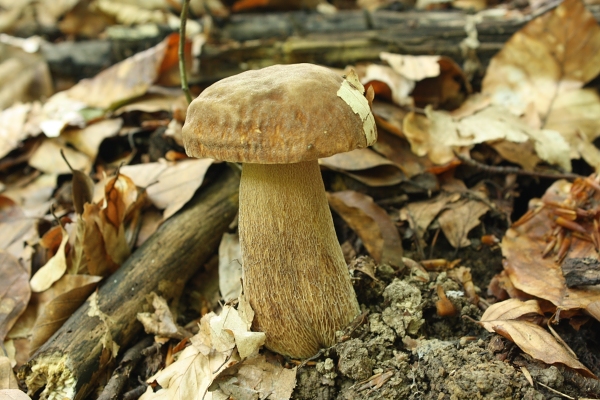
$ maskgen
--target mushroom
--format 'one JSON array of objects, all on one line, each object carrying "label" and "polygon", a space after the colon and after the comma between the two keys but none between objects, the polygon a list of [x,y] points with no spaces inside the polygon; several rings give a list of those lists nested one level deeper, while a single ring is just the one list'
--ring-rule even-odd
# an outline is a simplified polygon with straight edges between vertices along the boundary
[{"label": "mushroom", "polygon": [[317,158],[368,146],[376,140],[376,127],[370,108],[373,92],[369,91],[370,101],[364,95],[364,89],[353,71],[345,78],[327,68],[310,64],[279,65],[245,72],[222,80],[205,89],[189,106],[183,132],[184,145],[188,155],[243,163],[239,196],[239,233],[242,256],[243,291],[255,313],[252,329],[266,333],[266,347],[278,353],[295,358],[306,358],[335,343],[335,333],[354,319],[360,311],[345,261],[335,232]]}]

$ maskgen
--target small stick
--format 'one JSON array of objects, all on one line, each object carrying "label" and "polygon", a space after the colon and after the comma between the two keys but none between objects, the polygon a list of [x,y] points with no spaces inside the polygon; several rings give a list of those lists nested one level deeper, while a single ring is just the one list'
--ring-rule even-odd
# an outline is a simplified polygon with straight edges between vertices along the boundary
[{"label": "small stick", "polygon": [[185,63],[185,52],[186,28],[187,16],[189,5],[190,0],[184,0],[180,17],[180,34],[178,51],[179,63],[180,76],[181,84],[182,89],[186,97],[188,104],[192,102],[192,98],[191,93],[189,89],[187,78]]},{"label": "small stick", "polygon": [[468,158],[457,152],[454,152],[455,156],[462,162],[473,167],[492,174],[501,174],[505,175],[509,174],[513,174],[536,177],[544,179],[562,179],[573,180],[579,178],[585,179],[585,177],[577,174],[569,173],[548,173],[531,171],[527,171],[517,167],[505,166],[500,167],[496,166],[490,166],[476,161],[472,159]]}]

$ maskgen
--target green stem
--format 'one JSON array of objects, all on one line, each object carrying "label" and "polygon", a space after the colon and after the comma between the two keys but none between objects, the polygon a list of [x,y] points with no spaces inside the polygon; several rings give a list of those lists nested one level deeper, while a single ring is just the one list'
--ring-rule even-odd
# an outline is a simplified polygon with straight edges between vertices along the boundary
[{"label": "green stem", "polygon": [[188,104],[192,102],[192,97],[188,86],[186,70],[185,63],[185,53],[186,27],[187,16],[189,5],[190,0],[184,0],[182,5],[182,9],[180,19],[180,35],[178,52],[179,60],[179,65],[181,85],[182,89],[185,94]]}]

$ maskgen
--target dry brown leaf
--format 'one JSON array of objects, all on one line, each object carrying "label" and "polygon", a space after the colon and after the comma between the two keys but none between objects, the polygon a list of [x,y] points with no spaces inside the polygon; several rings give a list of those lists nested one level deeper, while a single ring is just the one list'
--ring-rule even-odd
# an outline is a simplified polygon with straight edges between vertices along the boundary
[{"label": "dry brown leaf", "polygon": [[31,295],[31,291],[29,285],[29,272],[19,262],[15,257],[3,250],[0,251],[0,342],[2,342],[11,328],[19,317],[24,311],[29,301]]},{"label": "dry brown leaf", "polygon": [[35,219],[26,216],[22,209],[17,205],[13,199],[0,195],[0,248],[11,254],[18,259],[22,259],[22,264],[27,267],[28,274],[29,273],[32,248],[28,243],[33,243],[39,238]]},{"label": "dry brown leaf", "polygon": [[[164,400],[176,398],[195,400],[201,400],[222,399],[224,396],[214,397],[212,392],[208,391],[215,378],[228,369],[240,363],[247,356],[255,354],[264,342],[264,333],[250,331],[251,320],[245,318],[246,313],[239,312],[227,304],[219,316],[211,312],[201,318],[199,333],[190,339],[191,345],[183,350],[175,362],[149,379],[148,383],[157,382],[162,388],[155,393],[150,386],[140,400]],[[240,299],[240,307],[244,303],[244,299]]]},{"label": "dry brown leaf", "polygon": [[162,160],[156,163],[141,164],[122,167],[121,172],[129,176],[138,187],[147,187],[146,191],[149,199],[157,208],[164,209],[163,218],[166,219],[173,215],[191,199],[198,188],[199,188],[208,169],[213,163],[213,159],[191,159],[175,163]]},{"label": "dry brown leaf", "polygon": [[[159,76],[161,71],[164,67],[162,63],[167,62],[168,51],[172,51],[169,45],[172,37],[168,37],[155,46],[126,59],[101,72],[93,78],[83,80],[67,91],[68,97],[82,102],[89,106],[104,109],[114,108],[128,100],[143,95]],[[176,55],[176,47],[174,50]]]},{"label": "dry brown leaf", "polygon": [[70,174],[71,172],[68,166],[61,156],[61,150],[63,151],[67,159],[74,169],[89,172],[93,161],[87,156],[69,147],[61,140],[57,138],[45,139],[37,149],[29,160],[30,166],[48,174]]},{"label": "dry brown leaf", "polygon": [[89,296],[95,289],[102,278],[98,276],[65,274],[62,278],[55,282],[45,295],[43,307],[40,307],[41,313],[38,317],[32,330],[33,335],[31,339],[30,352],[32,354],[54,334],[62,325]]},{"label": "dry brown leaf", "polygon": [[471,242],[468,238],[468,233],[481,223],[480,217],[489,211],[488,205],[481,201],[469,199],[461,199],[461,200],[447,204],[446,208],[439,214],[438,221],[445,236],[453,247],[458,248],[469,246]]},{"label": "dry brown leaf", "polygon": [[533,141],[538,155],[550,163],[558,164],[565,169],[570,169],[570,161],[569,156],[564,150],[569,145],[556,131],[531,128],[520,119],[501,106],[489,106],[474,114],[459,118],[443,111],[435,111],[430,107],[426,107],[425,116],[411,113],[403,120],[403,132],[411,144],[412,151],[419,156],[428,156],[431,161],[437,164],[447,164],[455,158],[453,149],[461,147],[467,147],[480,143],[502,140],[518,143],[523,143],[529,140]]},{"label": "dry brown leaf", "polygon": [[106,119],[79,129],[74,128],[65,130],[61,136],[70,144],[82,153],[88,156],[91,160],[95,160],[99,150],[100,145],[104,139],[116,135],[123,125],[123,121],[120,117],[113,119]]},{"label": "dry brown leaf", "polygon": [[32,136],[37,136],[41,131],[38,125],[34,121],[37,114],[41,113],[41,106],[39,102],[22,104],[18,103],[0,112],[0,159],[13,150],[18,148],[25,139]]},{"label": "dry brown leaf", "polygon": [[531,322],[535,322],[532,318],[536,319],[540,316],[544,316],[537,300],[531,300],[523,301],[516,299],[509,299],[507,300],[493,304],[484,312],[480,319],[482,321],[481,325],[490,332],[494,332],[490,324],[485,323],[485,321],[489,321],[526,319]]},{"label": "dry brown leaf", "polygon": [[56,190],[57,180],[57,176],[53,174],[37,174],[36,178],[22,186],[13,187],[3,192],[3,196],[9,198],[19,205],[25,216],[30,217],[42,218],[46,214],[50,207],[52,193]]},{"label": "dry brown leaf", "polygon": [[226,301],[235,300],[241,292],[242,262],[241,250],[239,241],[239,237],[237,233],[234,234],[224,233],[219,246],[219,287],[222,298]]},{"label": "dry brown leaf", "polygon": [[418,239],[422,242],[422,248],[426,245],[425,241],[423,239],[428,227],[449,202],[456,201],[460,196],[459,194],[442,192],[442,193],[432,199],[410,203],[400,211],[400,219],[409,222],[409,225]]},{"label": "dry brown leaf", "polygon": [[[553,254],[543,258],[544,252],[555,228],[555,216],[551,207],[545,207],[540,211],[519,222],[518,226],[508,229],[502,241],[501,247],[504,258],[504,268],[515,288],[532,296],[547,300],[564,311],[584,309],[595,318],[600,320],[600,315],[594,307],[600,300],[600,288],[596,286],[581,288],[567,288],[561,267],[557,262]],[[562,180],[554,183],[542,197],[542,201],[559,204],[569,197],[574,184],[586,186],[581,180],[573,183]],[[593,244],[573,236],[567,257],[575,258],[598,257]],[[591,232],[594,228],[590,220],[582,224],[585,229]],[[600,195],[599,191],[594,191],[591,201],[595,202],[600,200]]]},{"label": "dry brown leaf", "polygon": [[0,389],[0,398],[4,400],[31,400],[31,398],[25,393],[19,389]]},{"label": "dry brown leaf", "polygon": [[67,264],[65,250],[66,245],[68,242],[68,233],[61,227],[62,234],[62,238],[60,246],[56,254],[42,267],[33,275],[30,282],[31,290],[34,292],[43,292],[49,288],[65,274],[67,268]]},{"label": "dry brown leaf", "polygon": [[345,153],[341,153],[325,158],[319,159],[319,163],[331,169],[345,174],[371,187],[389,186],[398,184],[404,180],[404,175],[399,167],[389,160],[369,149],[358,149]]},{"label": "dry brown leaf", "polygon": [[594,374],[586,367],[571,355],[571,353],[561,346],[551,334],[541,327],[531,322],[516,320],[488,320],[484,321],[480,321],[480,324],[490,327],[493,331],[514,342],[523,351],[535,359],[542,361],[547,364],[562,364],[577,371],[583,375],[592,378],[596,378]]},{"label": "dry brown leaf", "polygon": [[402,266],[402,243],[397,229],[387,212],[376,204],[371,197],[354,191],[340,191],[342,192],[327,193],[328,201],[331,206],[348,224],[357,234],[361,239],[369,253],[378,263],[385,263],[397,266]]},{"label": "dry brown leaf", "polygon": [[236,368],[236,373],[232,376],[226,373],[219,377],[216,381],[221,392],[225,395],[240,399],[266,398],[274,400],[289,400],[296,383],[296,371],[297,367],[290,369],[283,368],[281,365],[272,363],[267,361],[264,355],[260,355],[244,361]]},{"label": "dry brown leaf", "polygon": [[5,38],[3,37],[0,43],[0,110],[4,109],[17,102],[28,102],[45,99],[53,93],[52,81],[48,67],[44,58],[39,54],[28,52],[23,49],[3,42],[17,42],[9,37]]},{"label": "dry brown leaf", "polygon": [[146,333],[152,334],[157,336],[171,338],[180,340],[192,335],[176,323],[175,319],[165,299],[153,292],[149,295],[152,299],[152,305],[154,309],[153,313],[148,312],[138,313],[137,318],[143,325]]},{"label": "dry brown leaf", "polygon": [[560,132],[569,144],[572,153],[571,158],[582,156],[594,167],[600,167],[600,152],[590,143],[600,134],[600,121],[597,117],[600,112],[600,99],[595,91],[581,88],[600,73],[600,28],[593,16],[580,0],[565,0],[556,9],[542,15],[529,23],[512,37],[492,60],[482,84],[482,92],[490,96],[495,104],[507,107],[517,116],[533,112],[536,116],[529,121],[539,121],[539,127]]}]

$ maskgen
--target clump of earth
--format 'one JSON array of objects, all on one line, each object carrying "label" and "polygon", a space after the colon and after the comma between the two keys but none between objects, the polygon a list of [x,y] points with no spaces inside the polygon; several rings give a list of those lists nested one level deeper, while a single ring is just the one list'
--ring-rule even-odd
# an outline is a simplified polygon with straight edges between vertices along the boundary
[{"label": "clump of earth", "polygon": [[[564,368],[537,362],[523,353],[509,341],[497,335],[490,334],[476,324],[483,312],[465,297],[460,284],[451,280],[445,272],[429,272],[429,279],[405,269],[401,273],[386,265],[376,265],[371,259],[360,257],[358,263],[370,263],[375,275],[355,271],[355,286],[363,314],[345,332],[338,332],[339,343],[298,368],[296,388],[291,399],[300,400],[403,399],[557,399],[562,398],[537,383],[532,387],[522,370],[527,370],[533,380],[562,393],[582,396],[582,390],[564,378]],[[474,262],[464,261],[472,268],[473,276],[490,276],[479,268],[501,270],[500,250],[483,249],[466,249],[467,255]],[[436,314],[437,285],[442,286],[458,313],[450,317],[441,317]]]}]

